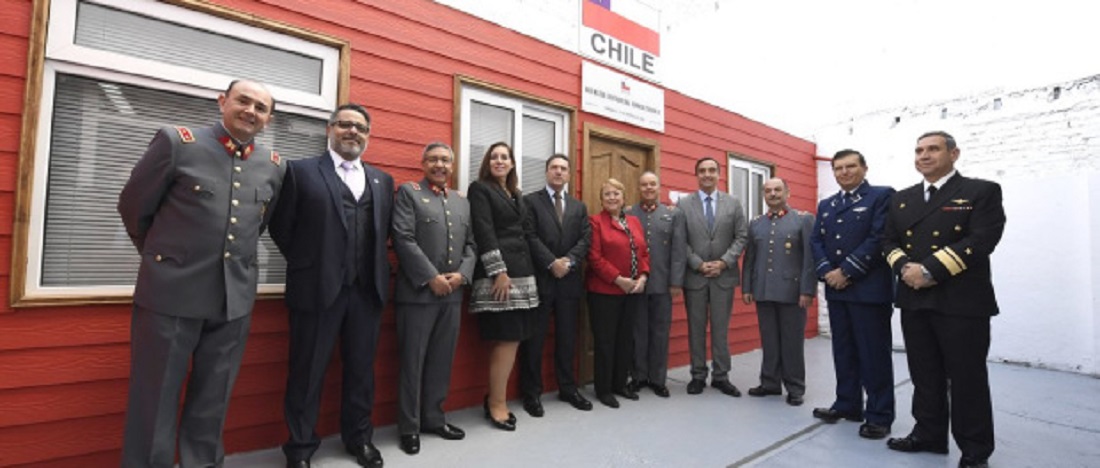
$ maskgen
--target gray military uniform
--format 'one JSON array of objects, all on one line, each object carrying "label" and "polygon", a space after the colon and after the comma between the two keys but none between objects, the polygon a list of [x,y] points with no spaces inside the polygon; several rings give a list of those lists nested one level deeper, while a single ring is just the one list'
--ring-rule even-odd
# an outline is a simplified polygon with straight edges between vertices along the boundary
[{"label": "gray military uniform", "polygon": [[122,464],[128,467],[173,466],[176,446],[176,416],[181,388],[193,358],[191,374],[179,426],[180,465],[185,466],[220,466],[224,453],[221,439],[226,409],[245,346],[258,279],[257,242],[268,221],[280,189],[285,169],[276,153],[262,146],[234,143],[221,124],[206,129],[162,128],[155,136],[121,192],[117,211],[142,259],[135,288],[131,333],[131,371]]},{"label": "gray military uniform", "polygon": [[810,241],[814,220],[811,214],[794,210],[784,210],[780,216],[760,215],[751,221],[748,232],[748,241],[744,255],[742,293],[753,295],[757,310],[763,355],[760,375],[761,385],[768,390],[779,390],[782,383],[790,396],[802,396],[805,390],[804,337],[807,311],[798,304],[800,295],[815,295],[817,286]]},{"label": "gray military uniform", "polygon": [[427,180],[403,184],[397,191],[393,213],[392,230],[393,246],[399,261],[395,296],[397,329],[400,354],[399,389],[399,433],[416,434],[422,429],[440,428],[445,424],[443,404],[448,391],[454,354],[458,338],[463,291],[461,287],[444,297],[435,296],[427,283],[441,273],[458,272],[463,276],[463,284],[470,284],[477,260],[468,201],[453,190],[435,192]]},{"label": "gray military uniform", "polygon": [[686,261],[686,247],[684,217],[681,210],[658,203],[654,209],[646,211],[640,203],[628,209],[628,214],[636,216],[640,221],[645,231],[650,260],[650,267],[642,310],[634,322],[634,339],[635,355],[632,377],[635,381],[645,381],[664,386],[667,378],[669,335],[671,322],[672,302],[669,287],[682,287]]}]

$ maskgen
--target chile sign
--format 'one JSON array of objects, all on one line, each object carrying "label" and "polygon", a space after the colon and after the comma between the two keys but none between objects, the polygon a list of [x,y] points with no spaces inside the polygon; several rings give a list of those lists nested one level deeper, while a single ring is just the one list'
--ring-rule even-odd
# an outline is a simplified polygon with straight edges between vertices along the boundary
[{"label": "chile sign", "polygon": [[660,82],[659,66],[660,50],[660,11],[636,0],[580,0],[581,5],[580,50],[581,54],[631,74],[653,82]]}]

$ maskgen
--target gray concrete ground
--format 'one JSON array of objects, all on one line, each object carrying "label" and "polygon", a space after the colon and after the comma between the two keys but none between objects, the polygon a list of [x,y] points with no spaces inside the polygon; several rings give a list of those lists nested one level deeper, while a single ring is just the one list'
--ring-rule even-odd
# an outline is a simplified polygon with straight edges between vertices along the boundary
[{"label": "gray concrete ground", "polygon": [[[490,427],[478,407],[450,413],[449,421],[468,432],[464,441],[446,441],[431,435],[422,436],[422,453],[411,457],[399,450],[395,425],[376,429],[374,442],[382,452],[387,467],[709,467],[738,466],[783,467],[828,466],[955,467],[960,453],[953,444],[949,455],[896,453],[887,449],[884,442],[858,438],[858,424],[844,421],[829,426],[811,417],[812,408],[832,404],[834,380],[829,338],[817,338],[806,341],[807,383],[806,405],[791,408],[782,397],[728,397],[709,387],[700,395],[687,395],[684,388],[690,378],[686,366],[670,372],[671,398],[663,399],[644,389],[640,402],[622,400],[621,409],[610,409],[596,402],[593,412],[580,412],[557,400],[554,393],[544,395],[545,418],[529,418],[517,400],[509,403],[519,420],[517,432],[507,433]],[[1100,467],[1100,378],[1001,364],[989,364],[994,405],[997,449],[990,461],[993,467]],[[905,436],[914,424],[909,412],[912,394],[904,353],[894,353],[898,417],[893,426],[893,436]],[[326,438],[311,464],[319,468],[356,468],[354,461],[343,452],[338,436]],[[756,384],[760,355],[758,351],[734,356],[731,380],[743,391]],[[272,467],[285,465],[281,451],[276,448],[227,457],[226,467]],[[581,390],[592,400],[591,386]]]}]

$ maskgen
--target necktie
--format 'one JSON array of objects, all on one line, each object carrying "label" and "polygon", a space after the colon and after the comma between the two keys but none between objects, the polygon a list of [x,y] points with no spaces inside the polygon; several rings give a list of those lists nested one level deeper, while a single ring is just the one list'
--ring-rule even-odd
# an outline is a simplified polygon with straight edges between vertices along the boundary
[{"label": "necktie", "polygon": [[930,200],[935,193],[936,193],[937,189],[935,185],[930,185],[928,189],[927,188],[927,193],[925,199],[926,202]]},{"label": "necktie", "polygon": [[852,197],[852,193],[850,192],[844,192],[843,199],[843,204],[846,205],[850,203],[851,203]]},{"label": "necktie", "polygon": [[713,230],[715,221],[714,210],[712,203],[712,197],[707,196],[704,201],[705,216],[708,224],[708,229]]},{"label": "necktie", "polygon": [[365,188],[359,178],[355,177],[358,170],[358,168],[353,161],[345,161],[340,164],[341,170],[341,177],[357,201],[361,197]]},{"label": "necktie", "polygon": [[555,191],[553,196],[554,200],[555,212],[560,225],[563,220],[563,211],[564,213],[563,200],[561,195],[561,191]]}]

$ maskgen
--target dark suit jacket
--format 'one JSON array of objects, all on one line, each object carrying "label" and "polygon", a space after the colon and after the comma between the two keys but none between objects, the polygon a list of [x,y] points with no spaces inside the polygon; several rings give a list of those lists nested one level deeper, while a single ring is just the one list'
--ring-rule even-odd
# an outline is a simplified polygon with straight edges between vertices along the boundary
[{"label": "dark suit jacket", "polygon": [[136,305],[160,314],[191,318],[239,318],[250,314],[255,299],[258,274],[256,253],[258,239],[272,214],[269,208],[275,203],[286,166],[273,151],[257,144],[253,146],[246,159],[232,157],[219,139],[229,137],[221,124],[206,128],[163,128],[158,132],[133,170],[119,197],[118,208],[122,222],[142,258],[133,299]]},{"label": "dark suit jacket", "polygon": [[822,279],[826,273],[838,267],[850,278],[850,284],[841,291],[825,285],[826,299],[852,302],[885,304],[894,301],[893,275],[881,255],[881,237],[886,223],[887,213],[891,198],[895,192],[891,187],[872,186],[865,181],[854,190],[852,199],[845,202],[841,191],[819,202],[816,220],[811,239],[816,275]]},{"label": "dark suit jacket", "polygon": [[992,316],[999,312],[991,279],[990,257],[1002,236],[1006,218],[1003,210],[1001,189],[998,184],[984,180],[967,178],[957,172],[928,202],[924,202],[924,189],[922,183],[898,192],[891,202],[884,234],[883,253],[896,275],[907,262],[918,262],[927,269],[938,284],[916,291],[902,282],[898,281],[896,305],[903,309],[932,309],[948,315],[977,316]]},{"label": "dark suit jacket", "polygon": [[486,273],[486,261],[495,267],[500,266],[497,262],[502,262],[510,278],[534,277],[534,269],[529,246],[535,237],[533,232],[525,221],[527,208],[522,196],[515,198],[496,185],[476,180],[470,184],[467,194],[470,205],[472,224],[479,261],[476,265],[474,278],[478,279],[490,277]]},{"label": "dark suit jacket", "polygon": [[[284,202],[277,207],[270,226],[272,237],[287,260],[286,305],[294,312],[318,312],[324,310],[334,302],[340,290],[344,276],[343,271],[347,240],[346,221],[342,206],[341,191],[343,184],[336,172],[330,156],[326,153],[321,156],[289,163],[279,199]],[[373,297],[381,306],[388,298],[391,269],[387,256],[387,239],[390,228],[394,188],[392,176],[364,162],[367,189],[372,193],[374,244],[371,248],[375,262],[373,272],[374,284],[364,286],[369,297]]]},{"label": "dark suit jacket", "polygon": [[[584,290],[581,275],[581,262],[587,256],[591,237],[591,228],[588,221],[587,209],[584,204],[567,193],[563,194],[565,205],[562,223],[558,222],[555,209],[549,194],[544,189],[523,196],[528,207],[527,217],[538,238],[531,243],[531,248],[540,296],[556,296],[570,298],[579,298]],[[572,262],[572,268],[566,276],[560,279],[554,277],[548,267],[554,260],[566,255]]]}]

